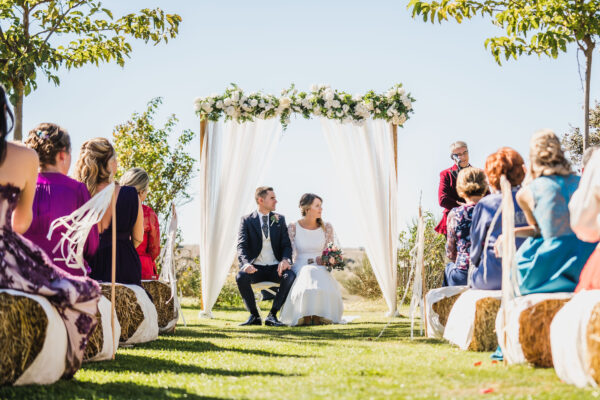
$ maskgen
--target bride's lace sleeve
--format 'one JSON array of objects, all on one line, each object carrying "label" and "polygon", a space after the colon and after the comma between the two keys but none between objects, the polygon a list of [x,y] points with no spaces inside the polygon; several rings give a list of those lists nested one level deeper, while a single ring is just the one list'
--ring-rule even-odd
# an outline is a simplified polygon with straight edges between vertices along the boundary
[{"label": "bride's lace sleeve", "polygon": [[295,244],[296,228],[296,226],[294,222],[293,222],[288,225],[288,233],[290,240],[292,248],[292,263],[295,262],[297,252]]},{"label": "bride's lace sleeve", "polygon": [[325,222],[325,231],[326,241],[325,245],[326,247],[329,243],[333,243],[336,247],[340,248],[339,240],[338,239],[333,228],[332,224],[327,222],[326,224]]}]

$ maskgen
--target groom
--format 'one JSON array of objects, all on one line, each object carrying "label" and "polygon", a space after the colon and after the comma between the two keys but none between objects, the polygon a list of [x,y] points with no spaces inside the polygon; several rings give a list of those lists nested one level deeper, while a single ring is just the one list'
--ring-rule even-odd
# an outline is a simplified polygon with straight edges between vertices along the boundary
[{"label": "groom", "polygon": [[260,315],[257,308],[255,299],[251,284],[266,281],[280,283],[280,288],[274,299],[272,307],[265,321],[265,325],[274,326],[284,326],[277,318],[277,313],[283,306],[296,275],[291,269],[292,248],[284,216],[274,213],[277,201],[272,187],[260,187],[256,189],[255,197],[258,207],[256,211],[242,218],[238,238],[237,250],[240,269],[236,277],[236,281],[241,295],[247,308],[251,315],[241,326],[262,324]]}]

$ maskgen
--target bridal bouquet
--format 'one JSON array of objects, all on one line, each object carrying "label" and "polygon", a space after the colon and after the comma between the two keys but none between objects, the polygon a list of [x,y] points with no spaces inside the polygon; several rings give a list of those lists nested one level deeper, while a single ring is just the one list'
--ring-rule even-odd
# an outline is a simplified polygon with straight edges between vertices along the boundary
[{"label": "bridal bouquet", "polygon": [[343,252],[332,243],[328,243],[326,248],[322,254],[322,261],[324,266],[330,271],[334,269],[340,270],[344,270],[346,264],[342,256]]}]

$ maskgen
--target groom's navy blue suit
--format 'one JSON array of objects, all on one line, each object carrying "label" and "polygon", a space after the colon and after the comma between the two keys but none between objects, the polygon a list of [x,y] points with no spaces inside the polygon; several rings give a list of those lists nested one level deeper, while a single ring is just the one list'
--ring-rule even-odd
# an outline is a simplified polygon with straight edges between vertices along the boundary
[{"label": "groom's navy blue suit", "polygon": [[[261,254],[263,243],[263,234],[259,213],[255,211],[250,214],[242,217],[238,236],[237,251],[240,270],[236,277],[238,287],[247,309],[254,316],[259,316],[253,291],[251,287],[252,283],[268,281],[280,283],[280,288],[272,304],[271,314],[276,315],[285,301],[295,278],[295,273],[291,270],[284,271],[280,277],[277,271],[279,264],[269,265],[257,265],[252,262]],[[292,257],[292,248],[284,216],[271,212],[268,219],[270,240],[273,253],[278,262]],[[249,274],[241,270],[248,264],[252,264],[258,271]]]}]

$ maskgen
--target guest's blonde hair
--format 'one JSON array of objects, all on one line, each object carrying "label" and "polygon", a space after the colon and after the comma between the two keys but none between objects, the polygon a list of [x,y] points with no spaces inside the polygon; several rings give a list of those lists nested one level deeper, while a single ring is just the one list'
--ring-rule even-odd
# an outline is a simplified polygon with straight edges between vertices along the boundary
[{"label": "guest's blonde hair", "polygon": [[461,170],[458,175],[456,187],[458,194],[462,197],[483,196],[487,191],[488,187],[485,172],[480,169],[472,167],[468,167]]},{"label": "guest's blonde hair", "polygon": [[75,179],[85,184],[92,197],[97,193],[97,187],[100,183],[107,182],[111,182],[114,178],[108,170],[108,164],[112,157],[116,156],[115,150],[108,140],[104,138],[95,138],[87,141],[82,145],[79,157],[76,163],[74,175]]},{"label": "guest's blonde hair", "polygon": [[559,139],[553,131],[547,129],[538,131],[534,134],[530,142],[530,170],[531,180],[541,176],[558,175],[566,176],[572,174],[571,165],[565,156]]},{"label": "guest's blonde hair", "polygon": [[147,172],[141,168],[135,167],[130,169],[124,173],[120,180],[120,186],[130,186],[135,187],[138,193],[142,193],[148,189],[150,181]]}]

